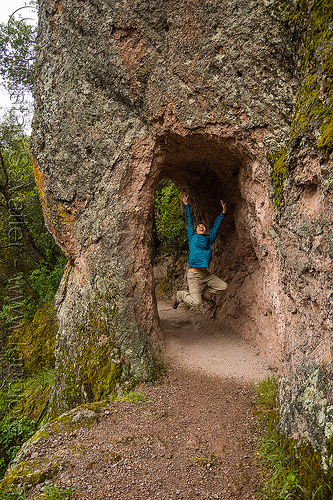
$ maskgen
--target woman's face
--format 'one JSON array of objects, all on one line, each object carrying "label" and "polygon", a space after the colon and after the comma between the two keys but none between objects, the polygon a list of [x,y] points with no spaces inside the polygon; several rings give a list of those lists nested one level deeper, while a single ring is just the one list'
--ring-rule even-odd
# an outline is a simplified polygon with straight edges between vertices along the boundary
[{"label": "woman's face", "polygon": [[196,234],[205,235],[207,231],[206,226],[203,224],[201,223],[197,225],[196,230]]}]

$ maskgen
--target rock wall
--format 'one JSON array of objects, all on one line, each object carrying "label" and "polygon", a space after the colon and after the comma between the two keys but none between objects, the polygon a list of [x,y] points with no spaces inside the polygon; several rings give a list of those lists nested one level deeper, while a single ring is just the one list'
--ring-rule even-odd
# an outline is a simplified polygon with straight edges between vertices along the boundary
[{"label": "rock wall", "polygon": [[310,441],[315,451],[321,452],[321,462],[325,470],[332,462],[333,406],[332,381],[332,290],[333,224],[332,195],[333,191],[332,172],[333,129],[332,124],[333,108],[332,93],[333,87],[332,54],[333,32],[333,2],[301,2],[292,6],[285,15],[294,31],[302,40],[299,52],[300,81],[289,140],[279,159],[275,163],[272,176],[278,208],[278,212],[274,226],[276,247],[280,257],[280,273],[282,287],[286,297],[282,374],[280,393],[281,410],[280,427],[284,433],[298,440]]},{"label": "rock wall", "polygon": [[[117,385],[133,379],[152,379],[159,363],[163,340],[159,331],[149,250],[155,189],[160,179],[167,176],[189,193],[193,216],[211,225],[219,211],[219,198],[224,197],[229,209],[215,247],[214,270],[230,284],[225,295],[219,299],[219,321],[261,345],[283,371],[285,381],[282,386],[284,431],[299,436],[306,435],[315,446],[323,448],[323,436],[316,442],[308,424],[294,413],[297,380],[310,381],[302,371],[311,363],[317,368],[323,364],[328,349],[319,347],[329,335],[322,310],[330,285],[330,255],[326,252],[331,202],[324,192],[313,187],[313,174],[319,167],[318,149],[302,149],[300,141],[287,148],[301,77],[297,31],[281,20],[276,4],[267,0],[180,0],[176,1],[114,0],[41,0],[35,83],[36,107],[32,137],[36,177],[48,227],[70,260],[56,299],[59,327],[56,350],[58,368],[51,412],[58,413],[79,402],[103,396]],[[325,254],[325,262],[318,256],[313,268],[308,264],[309,232]],[[307,294],[300,292],[299,274],[307,283]],[[304,172],[309,154],[313,160],[308,174]],[[318,389],[328,401],[328,387]],[[311,280],[314,273],[328,278]],[[286,175],[287,165],[298,165]],[[321,296],[316,303],[310,297]]]}]

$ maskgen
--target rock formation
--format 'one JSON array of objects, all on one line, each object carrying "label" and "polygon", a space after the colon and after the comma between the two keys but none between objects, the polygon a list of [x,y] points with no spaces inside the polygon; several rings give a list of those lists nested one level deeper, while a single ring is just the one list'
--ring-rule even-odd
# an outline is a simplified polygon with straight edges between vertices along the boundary
[{"label": "rock formation", "polygon": [[[325,30],[332,18],[331,11],[319,27],[312,16],[322,13],[316,3],[282,11],[278,2],[267,0],[169,0],[41,0],[35,81],[35,111],[33,139],[36,178],[48,228],[70,260],[56,298],[59,328],[56,349],[56,383],[52,403],[53,415],[84,401],[101,398],[119,383],[153,378],[159,365],[162,342],[158,322],[149,249],[155,189],[160,179],[166,176],[189,193],[194,216],[211,225],[219,210],[219,197],[225,198],[229,210],[215,247],[214,269],[230,286],[220,299],[219,320],[262,346],[281,369],[281,430],[298,439],[305,438],[326,457],[325,442],[333,433],[331,382],[332,282],[332,255],[333,249],[329,122],[332,67],[325,59],[331,41],[328,34],[317,51],[318,35],[308,27]],[[297,92],[310,86],[325,112],[315,114],[313,102]],[[312,72],[321,53],[320,73]],[[308,41],[313,50],[305,51]]]}]

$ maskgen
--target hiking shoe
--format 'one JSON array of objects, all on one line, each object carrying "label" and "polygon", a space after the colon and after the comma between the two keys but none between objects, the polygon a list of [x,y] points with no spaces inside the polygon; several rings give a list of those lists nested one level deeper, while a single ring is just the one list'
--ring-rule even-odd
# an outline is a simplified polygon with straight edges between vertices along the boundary
[{"label": "hiking shoe", "polygon": [[174,295],[173,293],[172,300],[172,307],[175,309],[177,309],[179,304],[179,301],[178,303],[176,296],[176,292]]},{"label": "hiking shoe", "polygon": [[215,307],[216,306],[216,302],[212,299],[208,299],[202,295],[202,299],[211,307]]}]

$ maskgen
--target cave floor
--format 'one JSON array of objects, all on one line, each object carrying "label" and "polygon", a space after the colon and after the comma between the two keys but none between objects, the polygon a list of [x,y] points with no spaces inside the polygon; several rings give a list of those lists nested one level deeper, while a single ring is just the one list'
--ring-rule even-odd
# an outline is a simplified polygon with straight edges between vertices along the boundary
[{"label": "cave floor", "polygon": [[[117,401],[108,403],[99,413],[97,424],[74,433],[63,433],[58,436],[56,445],[45,442],[40,452],[49,461],[56,456],[70,465],[49,482],[65,488],[74,487],[74,500],[103,499],[130,500],[223,499],[254,500],[259,498],[258,490],[262,475],[255,458],[256,440],[256,420],[254,414],[254,395],[253,380],[262,378],[267,372],[264,362],[254,348],[240,339],[221,334],[220,329],[216,323],[181,307],[174,311],[168,302],[160,302],[159,309],[161,325],[166,341],[168,368],[164,377],[154,384],[142,385],[137,389],[149,398],[144,402]],[[42,483],[29,492],[37,496],[46,485]]]},{"label": "cave floor", "polygon": [[254,382],[265,379],[275,367],[271,366],[264,353],[257,347],[233,332],[226,331],[222,325],[211,319],[211,315],[208,308],[205,315],[200,307],[196,313],[195,309],[190,310],[181,303],[176,311],[171,307],[171,301],[161,300],[158,304],[160,323],[165,341],[166,356],[171,364],[200,372],[200,373],[225,378],[232,378],[249,382]]}]

